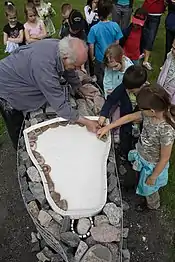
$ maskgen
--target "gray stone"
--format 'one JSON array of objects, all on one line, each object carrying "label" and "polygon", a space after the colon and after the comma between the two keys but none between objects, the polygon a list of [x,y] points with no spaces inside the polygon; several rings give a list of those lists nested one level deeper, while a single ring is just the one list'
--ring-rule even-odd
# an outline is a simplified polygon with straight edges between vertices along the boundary
[{"label": "gray stone", "polygon": [[115,164],[113,162],[109,162],[107,166],[107,169],[108,173],[113,174],[115,174]]},{"label": "gray stone", "polygon": [[57,204],[59,208],[65,211],[69,210],[68,209],[68,205],[67,200],[63,199],[61,200],[60,200],[58,204]]},{"label": "gray stone", "polygon": [[62,233],[61,236],[61,241],[67,245],[71,247],[77,247],[79,244],[80,240],[78,235],[71,232],[64,232],[66,233]]},{"label": "gray stone", "polygon": [[99,244],[96,245],[90,248],[84,256],[82,260],[80,261],[83,262],[112,262],[112,255],[109,249],[108,248],[103,246]]},{"label": "gray stone", "polygon": [[21,177],[20,180],[22,191],[24,192],[28,190],[28,184],[26,178],[27,177]]},{"label": "gray stone", "polygon": [[123,239],[123,242],[122,249],[127,249],[127,239]]},{"label": "gray stone", "polygon": [[28,211],[34,218],[38,218],[39,210],[37,205],[35,201],[31,201],[28,205]]},{"label": "gray stone", "polygon": [[62,225],[63,217],[55,212],[51,210],[49,210],[48,213],[52,216],[53,220],[54,220],[61,225]]},{"label": "gray stone", "polygon": [[32,251],[32,253],[35,252],[39,252],[40,250],[40,246],[39,242],[35,242],[37,243],[32,243],[31,253]]},{"label": "gray stone", "polygon": [[22,165],[18,166],[18,173],[20,177],[23,177],[26,173],[26,169],[25,165]]},{"label": "gray stone", "polygon": [[108,178],[108,184],[107,191],[110,192],[116,187],[117,187],[118,181],[117,182],[117,177],[113,174],[111,174]]},{"label": "gray stone", "polygon": [[25,146],[25,144],[24,137],[20,137],[22,138],[19,138],[18,143],[21,148],[24,148]]},{"label": "gray stone", "polygon": [[103,211],[108,218],[111,224],[115,226],[118,226],[119,223],[121,218],[122,218],[123,213],[121,208],[116,206],[114,203],[107,203],[104,208]]},{"label": "gray stone", "polygon": [[47,246],[45,247],[44,248],[42,251],[45,256],[50,259],[51,259],[52,255],[53,257],[53,253]]},{"label": "gray stone", "polygon": [[65,262],[63,258],[62,258],[60,254],[56,254],[52,256],[54,257],[51,258],[51,262]]},{"label": "gray stone", "polygon": [[41,109],[31,112],[30,113],[30,118],[34,118],[39,115],[42,114],[43,114],[43,110]]},{"label": "gray stone", "polygon": [[130,260],[130,253],[128,249],[124,249],[123,251],[122,249],[122,254],[124,258]]},{"label": "gray stone", "polygon": [[33,166],[32,166],[27,169],[27,173],[29,177],[32,182],[40,182],[41,180],[41,178],[37,169]]},{"label": "gray stone", "polygon": [[47,244],[44,239],[41,239],[40,241],[40,245],[41,249],[44,249],[47,245]]},{"label": "gray stone", "polygon": [[19,157],[19,158],[21,162],[21,164],[26,162],[29,158],[29,156],[27,152],[28,151],[22,151],[24,150],[21,151],[20,149],[18,153]]},{"label": "gray stone", "polygon": [[61,246],[64,251],[64,252],[66,255],[68,259],[68,261],[72,262],[76,262],[74,260],[75,249],[72,247],[66,245],[62,242],[60,241]]},{"label": "gray stone", "polygon": [[36,234],[33,232],[31,232],[31,242],[34,243],[38,242],[38,240]]},{"label": "gray stone", "polygon": [[103,245],[107,247],[111,252],[112,256],[112,262],[116,262],[120,260],[118,260],[119,256],[119,249],[117,244],[113,243],[103,243]]},{"label": "gray stone", "polygon": [[38,231],[36,235],[39,240],[43,239],[42,238],[41,234],[40,234]]},{"label": "gray stone", "polygon": [[88,245],[83,241],[80,241],[79,245],[75,254],[75,258],[74,256],[75,262],[79,262],[85,253],[88,249]]},{"label": "gray stone", "polygon": [[25,127],[27,128],[31,126],[30,123],[30,121],[26,120],[25,121]]},{"label": "gray stone", "polygon": [[126,168],[122,165],[119,166],[119,171],[120,175],[122,175],[126,174],[127,171]]},{"label": "gray stone", "polygon": [[61,233],[62,233],[66,232],[70,230],[70,227],[71,221],[69,216],[64,216],[63,220],[62,218],[62,222]]},{"label": "gray stone", "polygon": [[78,234],[83,235],[87,233],[90,228],[91,224],[89,219],[87,218],[81,218],[78,220],[77,229]]},{"label": "gray stone", "polygon": [[128,237],[129,229],[130,228],[123,228],[123,238],[127,238]]},{"label": "gray stone", "polygon": [[42,204],[43,204],[45,200],[45,196],[42,184],[41,183],[33,182],[29,182],[29,187],[32,193],[37,200]]},{"label": "gray stone", "polygon": [[39,252],[36,256],[40,262],[50,261],[50,259],[46,257],[43,253],[44,252]]},{"label": "gray stone", "polygon": [[91,230],[91,234],[94,240],[100,242],[104,243],[106,242],[110,242],[108,243],[115,242],[113,241],[119,242],[121,238],[121,229],[108,224],[103,224],[97,227],[93,227]]},{"label": "gray stone", "polygon": [[91,247],[97,244],[97,241],[94,240],[92,236],[91,236],[89,237],[85,240],[85,241],[88,246]]},{"label": "gray stone", "polygon": [[108,197],[110,201],[115,203],[117,205],[121,205],[121,200],[120,193],[118,187],[115,187],[113,191],[112,192],[108,194]]},{"label": "gray stone", "polygon": [[31,126],[34,125],[38,124],[38,122],[36,118],[32,118],[31,120],[30,118],[30,122]]},{"label": "gray stone", "polygon": [[52,220],[49,224],[49,225],[46,229],[58,240],[60,240],[60,228],[61,228],[59,224]]},{"label": "gray stone", "polygon": [[122,200],[122,201],[123,210],[126,211],[130,209],[128,208],[130,208],[128,203],[126,201]]},{"label": "gray stone", "polygon": [[35,200],[35,198],[31,192],[30,190],[24,190],[26,191],[22,190],[23,192],[23,193],[26,203],[28,203]]},{"label": "gray stone", "polygon": [[130,262],[130,259],[125,259],[124,262]]},{"label": "gray stone", "polygon": [[100,226],[100,225],[105,223],[109,224],[109,218],[108,220],[107,216],[103,215],[97,215],[99,216],[95,216],[94,223],[94,224],[96,227]]},{"label": "gray stone", "polygon": [[40,210],[38,217],[39,223],[40,221],[41,226],[47,227],[52,219],[52,218],[46,211],[42,210]]},{"label": "gray stone", "polygon": [[56,114],[55,110],[48,106],[47,108],[46,106],[46,114],[54,114],[55,115]]}]

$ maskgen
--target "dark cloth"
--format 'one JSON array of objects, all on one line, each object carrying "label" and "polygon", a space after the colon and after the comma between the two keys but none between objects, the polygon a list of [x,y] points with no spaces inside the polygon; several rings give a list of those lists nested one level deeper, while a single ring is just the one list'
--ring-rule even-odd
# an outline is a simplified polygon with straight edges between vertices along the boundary
[{"label": "dark cloth", "polygon": [[[143,28],[140,28],[142,29],[137,31],[138,37],[138,41],[137,41],[133,43],[132,44],[132,39],[130,39],[131,43],[128,43],[129,39],[130,36],[133,30],[133,24],[131,23],[128,28],[127,28],[122,31],[123,35],[123,39],[122,37],[119,42],[122,47],[124,48],[126,44],[127,44],[129,48],[129,44],[134,46],[137,51],[139,48],[140,54],[143,52]],[[128,49],[128,52],[132,51]],[[131,60],[133,58],[131,58],[128,56]],[[137,60],[138,58],[137,59],[133,59],[133,60]],[[126,55],[127,57],[127,54]]]},{"label": "dark cloth", "polygon": [[23,113],[14,109],[10,106],[8,102],[3,99],[0,98],[0,113],[1,113],[4,120],[10,137],[12,142],[15,149],[17,149],[19,136],[24,118]]},{"label": "dark cloth", "polygon": [[168,2],[168,14],[165,21],[165,27],[170,30],[173,31],[175,31],[175,3],[174,3],[170,0]]},{"label": "dark cloth", "polygon": [[144,50],[151,51],[152,51],[154,43],[157,33],[161,19],[161,16],[148,15],[147,19],[144,26],[143,37],[143,46]]},{"label": "dark cloth", "polygon": [[62,39],[63,38],[69,34],[69,26],[68,22],[64,22],[64,19],[62,22],[61,28],[59,33],[59,37]]},{"label": "dark cloth", "polygon": [[[120,104],[120,117],[122,117],[133,112],[132,107],[132,105],[130,99],[128,95],[125,87],[123,83],[122,83],[108,96],[106,101],[104,104],[100,113],[101,116],[105,116],[103,117],[109,118],[113,106]],[[120,144],[121,154],[127,157],[127,156],[129,152],[132,148],[132,123],[129,123],[122,126],[121,125],[120,132]]]},{"label": "dark cloth", "polygon": [[66,27],[62,33],[62,37],[60,38],[63,38],[69,35],[72,37],[76,37],[86,42],[87,42],[87,35],[85,31],[86,30],[82,30],[78,32],[74,33],[71,32],[69,27],[70,26]]},{"label": "dark cloth", "polygon": [[166,41],[165,54],[164,61],[166,60],[167,56],[167,55],[171,50],[173,42],[175,38],[175,31],[172,31],[166,28]]},{"label": "dark cloth", "polygon": [[94,65],[94,74],[96,75],[97,79],[97,83],[100,87],[103,91],[103,86],[104,70],[105,68],[104,63],[103,63],[99,61],[95,60]]},{"label": "dark cloth", "polygon": [[[15,27],[12,27],[8,24],[5,25],[3,29],[3,33],[4,31],[8,36],[10,38],[16,38],[18,37],[21,30],[24,30],[24,27],[22,23],[18,22],[17,23]],[[18,44],[20,45],[25,44],[23,43],[25,42]]]}]

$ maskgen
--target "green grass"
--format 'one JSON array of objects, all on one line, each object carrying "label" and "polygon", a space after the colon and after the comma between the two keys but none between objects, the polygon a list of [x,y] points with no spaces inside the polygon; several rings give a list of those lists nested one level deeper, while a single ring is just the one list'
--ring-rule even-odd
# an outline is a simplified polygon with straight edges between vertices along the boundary
[{"label": "green grass", "polygon": [[[165,39],[165,31],[164,26],[165,14],[162,18],[162,20],[156,40],[154,47],[154,50],[152,54],[151,60],[154,70],[149,75],[149,80],[152,81],[156,81],[157,75],[158,77],[160,67],[162,64],[163,59],[164,55]],[[172,160],[175,159],[175,149],[172,156],[172,158],[171,165],[169,175],[169,182],[168,186],[165,187],[162,193],[162,197],[163,203],[167,209],[170,213],[171,218],[175,218],[175,162]],[[65,1],[51,0],[52,4],[58,14],[53,18],[57,31],[58,31],[60,24],[61,19],[60,18],[60,7]],[[13,0],[16,5],[18,10],[19,18],[20,21],[24,22],[24,14],[23,12],[24,0]],[[80,10],[83,10],[83,6],[85,5],[86,1],[78,0],[71,0],[67,1],[70,3],[76,8]],[[3,26],[6,22],[6,21],[3,10],[3,2],[5,1],[1,1],[0,6],[0,12],[1,36],[2,34],[2,30]],[[0,41],[0,59],[4,57],[4,49],[2,39]],[[0,122],[0,134],[2,134],[4,127],[4,126],[1,119]],[[143,1],[144,0],[137,0],[136,2],[136,6],[140,6]]]}]

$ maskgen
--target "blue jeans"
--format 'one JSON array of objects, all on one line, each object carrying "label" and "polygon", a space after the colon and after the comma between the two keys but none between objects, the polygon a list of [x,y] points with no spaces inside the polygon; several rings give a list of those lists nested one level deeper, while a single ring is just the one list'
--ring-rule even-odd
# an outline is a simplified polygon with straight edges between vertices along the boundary
[{"label": "blue jeans", "polygon": [[140,64],[140,60],[139,59],[137,60],[132,60],[133,64],[135,65],[139,65]]},{"label": "blue jeans", "polygon": [[156,37],[160,22],[161,18],[161,16],[158,16],[148,15],[148,17],[145,23],[143,33],[143,46],[144,50],[151,51],[152,51],[154,42]]}]

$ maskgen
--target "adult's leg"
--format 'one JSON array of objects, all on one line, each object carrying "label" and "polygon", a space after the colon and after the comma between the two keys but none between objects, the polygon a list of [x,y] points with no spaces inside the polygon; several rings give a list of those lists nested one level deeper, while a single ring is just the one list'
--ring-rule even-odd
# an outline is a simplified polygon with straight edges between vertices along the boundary
[{"label": "adult's leg", "polygon": [[166,44],[165,51],[165,55],[164,62],[166,60],[167,56],[167,55],[171,50],[173,41],[174,41],[175,36],[175,32],[172,31],[166,28]]},{"label": "adult's leg", "polygon": [[156,192],[151,195],[146,197],[147,205],[148,208],[151,209],[155,209],[155,210],[159,208],[160,206],[160,196],[158,191]]},{"label": "adult's leg", "polygon": [[96,61],[95,60],[94,68],[94,72],[97,78],[97,83],[100,87],[103,91],[103,86],[104,70],[104,64],[102,62]]},{"label": "adult's leg", "polygon": [[132,11],[132,10],[133,9],[128,6],[123,6],[122,9],[121,24],[121,28],[124,29],[128,27],[130,23]]},{"label": "adult's leg", "polygon": [[151,65],[149,67],[148,62],[149,58],[152,50],[159,26],[161,18],[161,16],[154,16],[148,15],[148,17],[145,24],[144,29],[144,33],[143,37],[144,37],[143,41],[145,57],[144,58],[143,64],[148,70],[152,70]]},{"label": "adult's leg", "polygon": [[14,148],[17,149],[19,136],[21,128],[24,118],[22,112],[16,110],[11,107],[8,102],[2,99],[0,99],[0,113],[1,113],[6,125],[8,132],[13,144]]},{"label": "adult's leg", "polygon": [[121,18],[122,10],[122,6],[118,5],[115,5],[114,3],[112,11],[112,21],[117,22],[121,27]]}]

